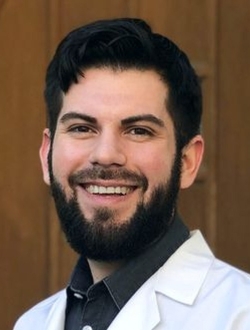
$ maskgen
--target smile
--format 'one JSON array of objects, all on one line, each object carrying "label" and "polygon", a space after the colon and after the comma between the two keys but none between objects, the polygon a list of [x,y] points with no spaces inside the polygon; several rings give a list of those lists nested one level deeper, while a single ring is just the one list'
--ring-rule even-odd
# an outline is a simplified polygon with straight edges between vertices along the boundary
[{"label": "smile", "polygon": [[126,195],[130,193],[133,189],[131,187],[121,186],[115,186],[117,187],[111,186],[107,186],[109,187],[103,186],[94,185],[90,185],[85,187],[86,191],[92,194],[109,195]]}]

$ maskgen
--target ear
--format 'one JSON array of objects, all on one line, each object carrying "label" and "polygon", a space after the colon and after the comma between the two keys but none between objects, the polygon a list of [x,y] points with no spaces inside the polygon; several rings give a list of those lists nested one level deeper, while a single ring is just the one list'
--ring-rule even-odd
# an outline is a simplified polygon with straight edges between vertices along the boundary
[{"label": "ear", "polygon": [[193,183],[197,175],[203,157],[204,147],[204,141],[201,135],[197,135],[183,148],[182,153],[182,166],[181,179],[180,188],[183,189],[190,187]]},{"label": "ear", "polygon": [[40,159],[42,167],[43,174],[43,178],[46,184],[50,185],[49,171],[48,164],[48,156],[51,145],[51,141],[50,132],[48,128],[46,128],[43,132],[42,144],[41,145],[39,152]]}]

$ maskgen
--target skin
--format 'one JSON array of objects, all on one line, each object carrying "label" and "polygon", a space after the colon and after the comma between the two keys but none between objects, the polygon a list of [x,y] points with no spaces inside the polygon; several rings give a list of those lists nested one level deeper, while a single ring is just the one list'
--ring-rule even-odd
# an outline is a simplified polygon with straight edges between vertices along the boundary
[{"label": "skin", "polygon": [[[142,71],[131,69],[122,71],[105,68],[92,68],[84,72],[84,77],[79,78],[78,84],[73,84],[63,99],[63,106],[59,115],[53,142],[53,156],[52,160],[54,176],[64,189],[68,199],[74,194],[68,179],[70,175],[81,170],[99,166],[103,168],[116,169],[124,168],[146,177],[148,181],[148,186],[146,190],[135,182],[122,179],[116,180],[84,180],[83,184],[76,187],[77,198],[81,209],[89,221],[92,221],[97,208],[104,208],[111,209],[114,213],[113,221],[118,225],[124,221],[127,221],[134,212],[139,201],[146,202],[150,199],[153,189],[159,185],[168,181],[176,151],[174,127],[166,108],[168,93],[168,88],[161,80],[159,75],[152,70]],[[202,137],[197,134],[182,151],[182,170],[180,188],[188,188],[194,181],[202,159],[204,144]],[[49,185],[50,183],[47,158],[51,143],[50,132],[45,128],[40,152],[44,181]],[[114,271],[119,265],[112,265],[89,260],[91,270],[95,279],[100,279]],[[90,187],[104,187],[109,189],[106,194],[90,193]],[[118,187],[126,191],[125,195],[112,193]]]}]

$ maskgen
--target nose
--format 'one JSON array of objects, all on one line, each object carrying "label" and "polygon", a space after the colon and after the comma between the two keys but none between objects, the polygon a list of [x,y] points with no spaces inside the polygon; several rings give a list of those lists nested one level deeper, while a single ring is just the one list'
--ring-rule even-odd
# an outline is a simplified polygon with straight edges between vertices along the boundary
[{"label": "nose", "polygon": [[126,162],[125,148],[122,144],[120,136],[111,132],[112,131],[108,131],[100,134],[96,140],[93,146],[90,156],[90,162],[94,165],[99,165],[107,167],[110,166],[123,166]]}]

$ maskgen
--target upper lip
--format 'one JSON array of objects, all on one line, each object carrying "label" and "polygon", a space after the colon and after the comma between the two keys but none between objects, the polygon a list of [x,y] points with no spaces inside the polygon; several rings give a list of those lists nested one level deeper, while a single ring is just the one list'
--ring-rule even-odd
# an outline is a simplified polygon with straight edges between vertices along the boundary
[{"label": "upper lip", "polygon": [[94,186],[112,187],[125,187],[129,188],[134,187],[132,188],[138,187],[138,184],[136,183],[120,182],[112,180],[106,180],[94,181],[90,180],[92,181],[87,181],[79,182],[79,185],[85,186],[96,185]]}]

